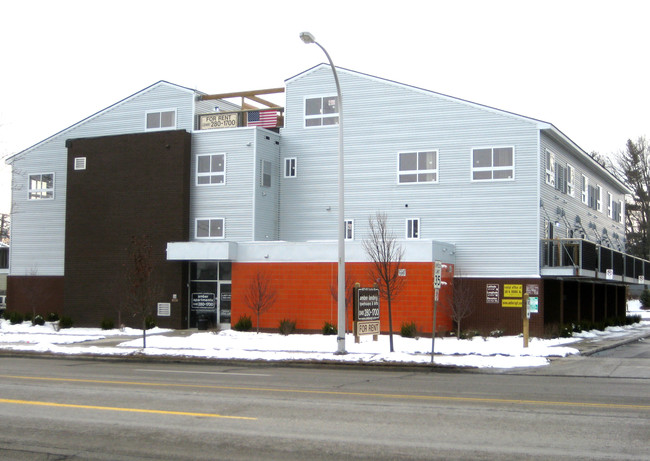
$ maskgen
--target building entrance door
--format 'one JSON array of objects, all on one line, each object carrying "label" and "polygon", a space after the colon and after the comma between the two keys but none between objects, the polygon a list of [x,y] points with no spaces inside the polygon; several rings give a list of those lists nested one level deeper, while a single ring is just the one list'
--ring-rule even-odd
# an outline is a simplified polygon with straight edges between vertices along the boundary
[{"label": "building entrance door", "polygon": [[190,267],[190,275],[188,328],[200,327],[209,328],[230,328],[231,262],[191,262]]}]

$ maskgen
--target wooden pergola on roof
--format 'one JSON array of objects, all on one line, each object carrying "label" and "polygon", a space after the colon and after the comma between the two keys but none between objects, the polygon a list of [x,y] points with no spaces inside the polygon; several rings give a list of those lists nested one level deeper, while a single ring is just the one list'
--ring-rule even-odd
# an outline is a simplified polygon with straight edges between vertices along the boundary
[{"label": "wooden pergola on roof", "polygon": [[280,93],[284,93],[284,88],[273,88],[269,89],[226,93],[207,95],[202,95],[199,100],[205,100],[226,99],[230,98],[241,97],[241,110],[258,110],[261,109],[246,102],[247,99],[272,109],[275,109],[279,111],[283,111],[283,107],[262,98],[258,96],[260,95]]}]

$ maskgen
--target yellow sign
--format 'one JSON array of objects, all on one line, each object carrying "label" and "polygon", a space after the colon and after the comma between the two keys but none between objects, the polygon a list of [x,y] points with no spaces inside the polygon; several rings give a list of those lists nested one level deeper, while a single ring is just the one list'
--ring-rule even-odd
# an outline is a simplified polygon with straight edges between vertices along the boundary
[{"label": "yellow sign", "polygon": [[505,308],[522,308],[523,306],[523,300],[521,299],[503,299],[502,302],[502,307]]},{"label": "yellow sign", "polygon": [[520,298],[523,296],[523,292],[522,285],[520,284],[504,284],[504,297],[515,298]]},{"label": "yellow sign", "polygon": [[229,128],[233,128],[238,126],[238,113],[215,113],[213,114],[206,114],[200,115],[199,122],[199,130],[212,129]]}]

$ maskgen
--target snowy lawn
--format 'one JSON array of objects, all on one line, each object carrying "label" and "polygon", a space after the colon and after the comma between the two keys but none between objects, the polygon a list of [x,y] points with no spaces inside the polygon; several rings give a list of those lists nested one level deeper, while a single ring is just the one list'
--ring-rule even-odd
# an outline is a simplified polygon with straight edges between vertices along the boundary
[{"label": "snowy lawn", "polygon": [[[336,337],[317,334],[294,334],[287,336],[269,333],[240,332],[229,330],[218,332],[198,332],[188,336],[176,335],[174,331],[155,328],[147,331],[147,349],[142,349],[141,330],[131,329],[106,331],[96,328],[74,328],[55,331],[53,324],[34,326],[27,322],[12,326],[9,321],[0,320],[0,349],[45,352],[64,354],[129,355],[139,354],[143,355],[274,361],[290,360],[295,361],[368,362],[413,364],[430,363],[431,338],[412,339],[394,335],[394,353],[389,353],[389,335],[381,335],[378,341],[373,341],[371,336],[362,337],[361,342],[356,344],[352,335],[346,335],[346,355],[336,355]],[[650,325],[650,311],[641,311],[638,302],[631,301],[628,306],[629,314],[642,315],[644,320],[639,324],[625,327],[611,327],[603,332],[591,331],[577,334],[572,338],[543,339],[531,338],[528,348],[524,348],[522,336],[491,338],[476,337],[468,340],[458,340],[454,338],[435,338],[435,364],[487,368],[505,368],[543,366],[549,363],[549,358],[577,354],[578,350],[570,345],[584,338],[624,336],[631,330]],[[119,340],[123,336],[125,341],[113,346],[100,346],[86,343],[107,338]]]}]

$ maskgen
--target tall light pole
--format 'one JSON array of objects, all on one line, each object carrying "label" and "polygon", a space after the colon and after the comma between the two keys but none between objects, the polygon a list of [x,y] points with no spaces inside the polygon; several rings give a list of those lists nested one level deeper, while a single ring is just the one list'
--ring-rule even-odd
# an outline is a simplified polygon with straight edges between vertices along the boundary
[{"label": "tall light pole", "polygon": [[333,73],[337,91],[337,97],[339,124],[338,163],[338,271],[337,294],[338,316],[337,354],[345,354],[346,313],[345,296],[346,292],[345,281],[345,246],[344,241],[345,235],[344,222],[345,218],[344,211],[344,159],[343,136],[343,109],[341,89],[336,69],[330,56],[323,46],[319,44],[311,33],[307,32],[300,33],[301,40],[307,44],[316,44],[325,54],[328,60]]}]

